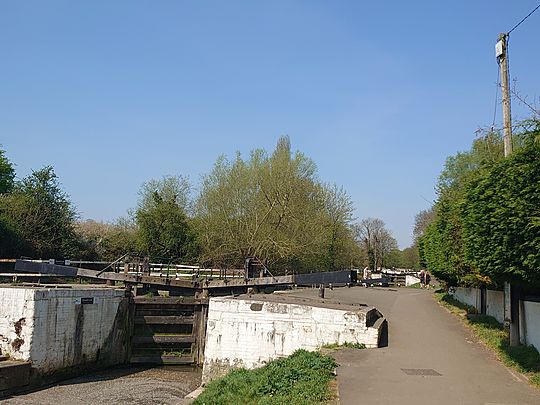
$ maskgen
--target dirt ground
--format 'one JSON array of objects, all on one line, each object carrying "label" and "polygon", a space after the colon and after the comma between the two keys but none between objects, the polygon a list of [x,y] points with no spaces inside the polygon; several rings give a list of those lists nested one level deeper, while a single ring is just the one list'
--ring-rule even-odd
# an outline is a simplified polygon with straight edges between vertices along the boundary
[{"label": "dirt ground", "polygon": [[177,405],[187,403],[183,398],[201,384],[201,374],[200,370],[184,366],[180,367],[173,366],[150,368],[128,366],[111,369],[64,381],[52,386],[30,392],[12,396],[0,402],[4,404],[16,405],[39,404],[47,405],[118,404],[173,404]]}]

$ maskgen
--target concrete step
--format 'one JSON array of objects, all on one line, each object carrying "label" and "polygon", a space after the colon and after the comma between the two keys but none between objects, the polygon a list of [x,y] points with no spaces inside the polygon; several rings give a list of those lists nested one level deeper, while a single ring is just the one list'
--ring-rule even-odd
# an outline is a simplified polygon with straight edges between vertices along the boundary
[{"label": "concrete step", "polygon": [[189,364],[193,364],[195,359],[190,355],[183,356],[145,355],[132,355],[130,361],[131,363],[140,364],[163,364],[172,365]]},{"label": "concrete step", "polygon": [[158,343],[156,344],[165,343],[193,343],[197,340],[194,336],[170,335],[155,335],[151,336],[132,336],[132,344],[136,345],[141,344],[145,344]]},{"label": "concrete step", "polygon": [[12,392],[15,389],[27,385],[29,382],[31,366],[29,362],[16,361],[12,360],[5,360],[0,362],[0,399],[3,394]]},{"label": "concrete step", "polygon": [[171,316],[148,315],[144,316],[136,316],[134,320],[135,324],[193,324],[194,320],[194,316]]}]

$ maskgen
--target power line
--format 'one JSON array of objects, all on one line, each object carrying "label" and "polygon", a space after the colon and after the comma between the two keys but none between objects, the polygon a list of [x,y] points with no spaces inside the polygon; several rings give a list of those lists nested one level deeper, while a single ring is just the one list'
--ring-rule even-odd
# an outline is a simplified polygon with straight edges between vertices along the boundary
[{"label": "power line", "polygon": [[526,16],[519,22],[509,31],[508,31],[507,35],[508,35],[513,31],[519,26],[528,18],[537,10],[540,8],[540,4],[534,9]]}]

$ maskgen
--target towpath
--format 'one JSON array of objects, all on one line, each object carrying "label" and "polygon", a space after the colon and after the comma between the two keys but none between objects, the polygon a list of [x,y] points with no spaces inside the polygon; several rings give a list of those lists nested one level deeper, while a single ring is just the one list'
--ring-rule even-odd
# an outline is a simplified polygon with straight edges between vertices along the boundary
[{"label": "towpath", "polygon": [[[392,290],[386,289],[354,287],[326,290],[326,297],[346,303],[364,303],[375,306],[389,321],[389,345],[385,348],[365,350],[344,349],[337,352],[335,356],[339,364],[338,379],[340,403],[346,405],[367,404],[433,404],[437,405],[474,404],[491,405],[514,404],[540,404],[540,391],[529,386],[522,377],[504,367],[489,350],[476,341],[459,319],[438,305],[430,291],[404,288]],[[317,296],[317,290],[303,290],[292,294],[303,296]],[[431,370],[441,375],[417,375],[421,370]]]}]

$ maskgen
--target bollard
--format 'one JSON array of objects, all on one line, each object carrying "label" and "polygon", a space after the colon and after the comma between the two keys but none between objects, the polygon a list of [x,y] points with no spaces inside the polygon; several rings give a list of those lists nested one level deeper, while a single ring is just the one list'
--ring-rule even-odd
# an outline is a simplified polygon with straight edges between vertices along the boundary
[{"label": "bollard", "polygon": [[325,289],[323,284],[321,284],[319,288],[319,290],[318,294],[319,298],[323,298],[324,300],[325,293]]}]

